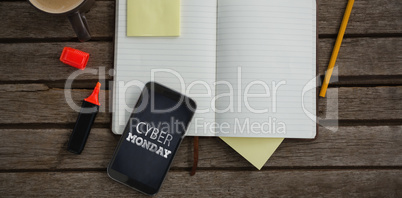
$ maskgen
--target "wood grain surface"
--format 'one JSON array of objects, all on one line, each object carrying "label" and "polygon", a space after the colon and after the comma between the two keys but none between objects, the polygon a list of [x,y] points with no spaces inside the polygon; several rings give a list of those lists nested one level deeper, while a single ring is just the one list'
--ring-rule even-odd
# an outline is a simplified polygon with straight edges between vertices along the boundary
[{"label": "wood grain surface", "polygon": [[[319,127],[319,135],[315,141],[305,140],[286,139],[265,166],[275,168],[310,167],[370,167],[374,166],[383,167],[395,167],[402,166],[402,133],[402,125],[397,126],[376,126],[372,127],[364,126]],[[121,136],[113,135],[110,129],[94,128],[91,132],[85,149],[81,155],[76,155],[68,152],[66,148],[71,129],[0,129],[0,155],[4,159],[0,161],[1,170],[47,170],[68,170],[103,169],[107,167],[118,141]],[[233,150],[217,138],[202,137],[199,141],[199,168],[247,168],[251,170],[257,170]],[[183,142],[174,160],[172,168],[190,168],[192,164],[192,137],[187,137]]]},{"label": "wood grain surface", "polygon": [[[26,85],[32,87],[30,91],[23,88],[22,92],[17,89],[14,90],[1,92],[1,90],[10,90],[9,86],[15,87],[9,84],[4,84],[0,86],[0,103],[5,104],[0,107],[2,114],[0,114],[0,124],[33,123],[74,123],[76,120],[76,116],[83,99],[89,95],[93,90],[79,89],[73,89],[45,88],[45,85],[37,84],[39,90],[35,90],[32,85]],[[332,88],[328,89],[326,98],[319,98],[318,102],[319,108],[318,118],[322,119],[330,119],[349,120],[353,119],[362,120],[402,120],[402,90],[401,86],[395,86],[391,87],[352,87]],[[111,111],[110,107],[111,97],[110,91],[101,90],[100,95],[100,111],[95,122],[98,123],[110,123],[111,117],[110,115]]]},{"label": "wood grain surface", "polygon": [[[52,43],[8,43],[0,44],[0,60],[2,60],[2,67],[0,67],[0,72],[5,75],[0,75],[0,81],[10,82],[15,81],[46,81],[67,80],[73,73],[77,75],[76,80],[107,79],[112,79],[108,72],[113,68],[113,42],[87,42],[83,43],[73,42],[54,42]],[[90,54],[90,56],[85,70],[79,70],[63,63],[59,59],[63,49],[66,46],[75,48]],[[99,75],[99,71],[105,71],[105,75]],[[23,59],[28,61],[20,61]]]},{"label": "wood grain surface", "polygon": [[[48,15],[44,14],[34,9],[26,1],[6,2],[0,2],[0,18],[8,18],[0,24],[0,38],[15,38],[36,39],[45,38],[70,39],[75,37],[74,33],[68,21],[65,17],[53,17],[51,21]],[[393,34],[402,32],[402,23],[401,0],[393,0],[375,1],[365,0],[363,1],[356,1],[346,33],[347,34],[378,34],[382,33]],[[114,34],[114,23],[115,1],[97,1],[94,7],[87,15],[90,30],[93,37],[100,38],[112,37]],[[318,0],[318,20],[319,34],[337,34],[340,22],[341,22],[347,1],[341,0]],[[17,28],[10,28],[23,23],[25,25]]]},{"label": "wood grain surface", "polygon": [[[400,197],[402,191],[400,187],[402,183],[401,170],[285,170],[263,171],[228,171],[222,170],[200,171],[192,178],[187,172],[177,171],[170,171],[157,197],[276,197],[361,197],[361,193],[364,192],[365,197]],[[4,194],[12,196],[31,196],[68,197],[80,197],[84,195],[89,195],[95,197],[145,197],[145,196],[108,178],[105,171],[97,172],[89,171],[84,173],[70,172],[42,172],[0,173],[0,178],[2,185],[0,189]]]},{"label": "wood grain surface", "polygon": [[[103,41],[99,42],[87,42],[83,43],[71,42],[31,43],[0,43],[0,58],[3,62],[0,71],[3,75],[0,76],[0,81],[8,82],[17,81],[49,81],[66,80],[73,72],[77,72],[77,80],[107,79],[110,80],[114,77],[111,74],[113,66],[113,42],[109,41]],[[340,76],[339,83],[368,82],[374,78],[380,78],[382,83],[397,83],[402,84],[402,67],[399,66],[402,61],[402,38],[398,37],[391,37],[389,38],[347,38],[343,41],[341,50],[336,63],[338,73],[334,72],[334,76]],[[90,57],[86,70],[80,71],[59,61],[59,58],[64,46],[72,47],[90,53]],[[325,73],[335,39],[329,38],[324,39],[319,39],[318,57],[319,73],[321,76]],[[21,59],[25,59],[29,61],[21,62]]]}]

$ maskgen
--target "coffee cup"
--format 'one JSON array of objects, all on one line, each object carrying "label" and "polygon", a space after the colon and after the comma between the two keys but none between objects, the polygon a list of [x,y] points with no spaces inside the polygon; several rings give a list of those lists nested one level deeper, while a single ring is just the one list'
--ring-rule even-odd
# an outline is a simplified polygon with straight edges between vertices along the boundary
[{"label": "coffee cup", "polygon": [[91,37],[90,35],[86,17],[85,18],[85,13],[89,11],[90,7],[94,4],[95,0],[28,0],[34,7],[41,11],[49,14],[56,15],[67,16],[72,26],[74,31],[81,42],[89,40]]}]

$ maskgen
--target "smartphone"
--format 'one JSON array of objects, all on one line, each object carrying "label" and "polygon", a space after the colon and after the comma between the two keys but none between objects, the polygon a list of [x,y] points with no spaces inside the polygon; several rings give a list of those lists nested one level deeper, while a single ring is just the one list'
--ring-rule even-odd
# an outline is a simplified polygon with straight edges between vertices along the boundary
[{"label": "smartphone", "polygon": [[121,137],[107,170],[108,175],[113,179],[132,188],[148,195],[153,195],[158,192],[169,169],[178,148],[183,139],[184,135],[196,109],[196,104],[192,99],[159,84],[154,82],[149,82],[145,86]]}]

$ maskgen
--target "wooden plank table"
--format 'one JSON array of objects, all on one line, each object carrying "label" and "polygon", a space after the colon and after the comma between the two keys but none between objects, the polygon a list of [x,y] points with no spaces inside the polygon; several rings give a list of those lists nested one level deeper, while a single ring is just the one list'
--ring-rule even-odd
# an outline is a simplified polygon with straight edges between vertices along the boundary
[{"label": "wooden plank table", "polygon": [[[205,196],[278,197],[284,196],[319,197],[402,197],[402,0],[358,0],[355,4],[337,62],[339,81],[330,85],[327,98],[319,100],[319,136],[313,141],[286,139],[260,172],[218,138],[200,138],[199,169],[194,177],[189,176],[192,160],[192,138],[185,138],[164,184],[158,196],[201,197]],[[113,46],[115,1],[99,1],[87,15],[93,38],[90,42],[78,43],[66,18],[52,18],[35,10],[25,1],[0,0],[0,118],[0,196],[65,196],[69,197],[92,196],[140,196],[142,195],[113,181],[106,174],[106,168],[119,138],[110,132],[111,114],[108,107],[110,94],[108,85],[113,76],[88,74],[80,75],[73,83],[72,90],[63,90],[66,79],[75,69],[62,64],[58,59],[64,46],[76,47],[92,54],[87,68],[105,68],[105,72],[113,68]],[[79,156],[66,152],[66,144],[76,118],[77,113],[67,105],[64,92],[71,91],[73,101],[77,104],[90,93],[98,77],[105,84],[101,100],[103,110],[98,116],[84,152]],[[319,74],[324,74],[347,1],[343,0],[318,0],[319,8]],[[337,114],[331,111],[335,99],[339,101]],[[334,133],[330,128],[335,121],[340,124]]]}]

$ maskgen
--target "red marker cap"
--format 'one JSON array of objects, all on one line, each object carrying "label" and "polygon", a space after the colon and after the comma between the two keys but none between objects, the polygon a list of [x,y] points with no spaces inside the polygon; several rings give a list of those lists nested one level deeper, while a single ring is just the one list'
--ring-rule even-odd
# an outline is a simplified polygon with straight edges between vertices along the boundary
[{"label": "red marker cap", "polygon": [[100,106],[99,99],[99,93],[101,85],[102,84],[98,82],[92,93],[88,98],[84,99],[86,101],[96,105]]},{"label": "red marker cap", "polygon": [[60,58],[60,61],[64,63],[82,70],[85,69],[86,66],[89,58],[89,53],[84,52],[70,47],[64,47],[63,51]]}]

